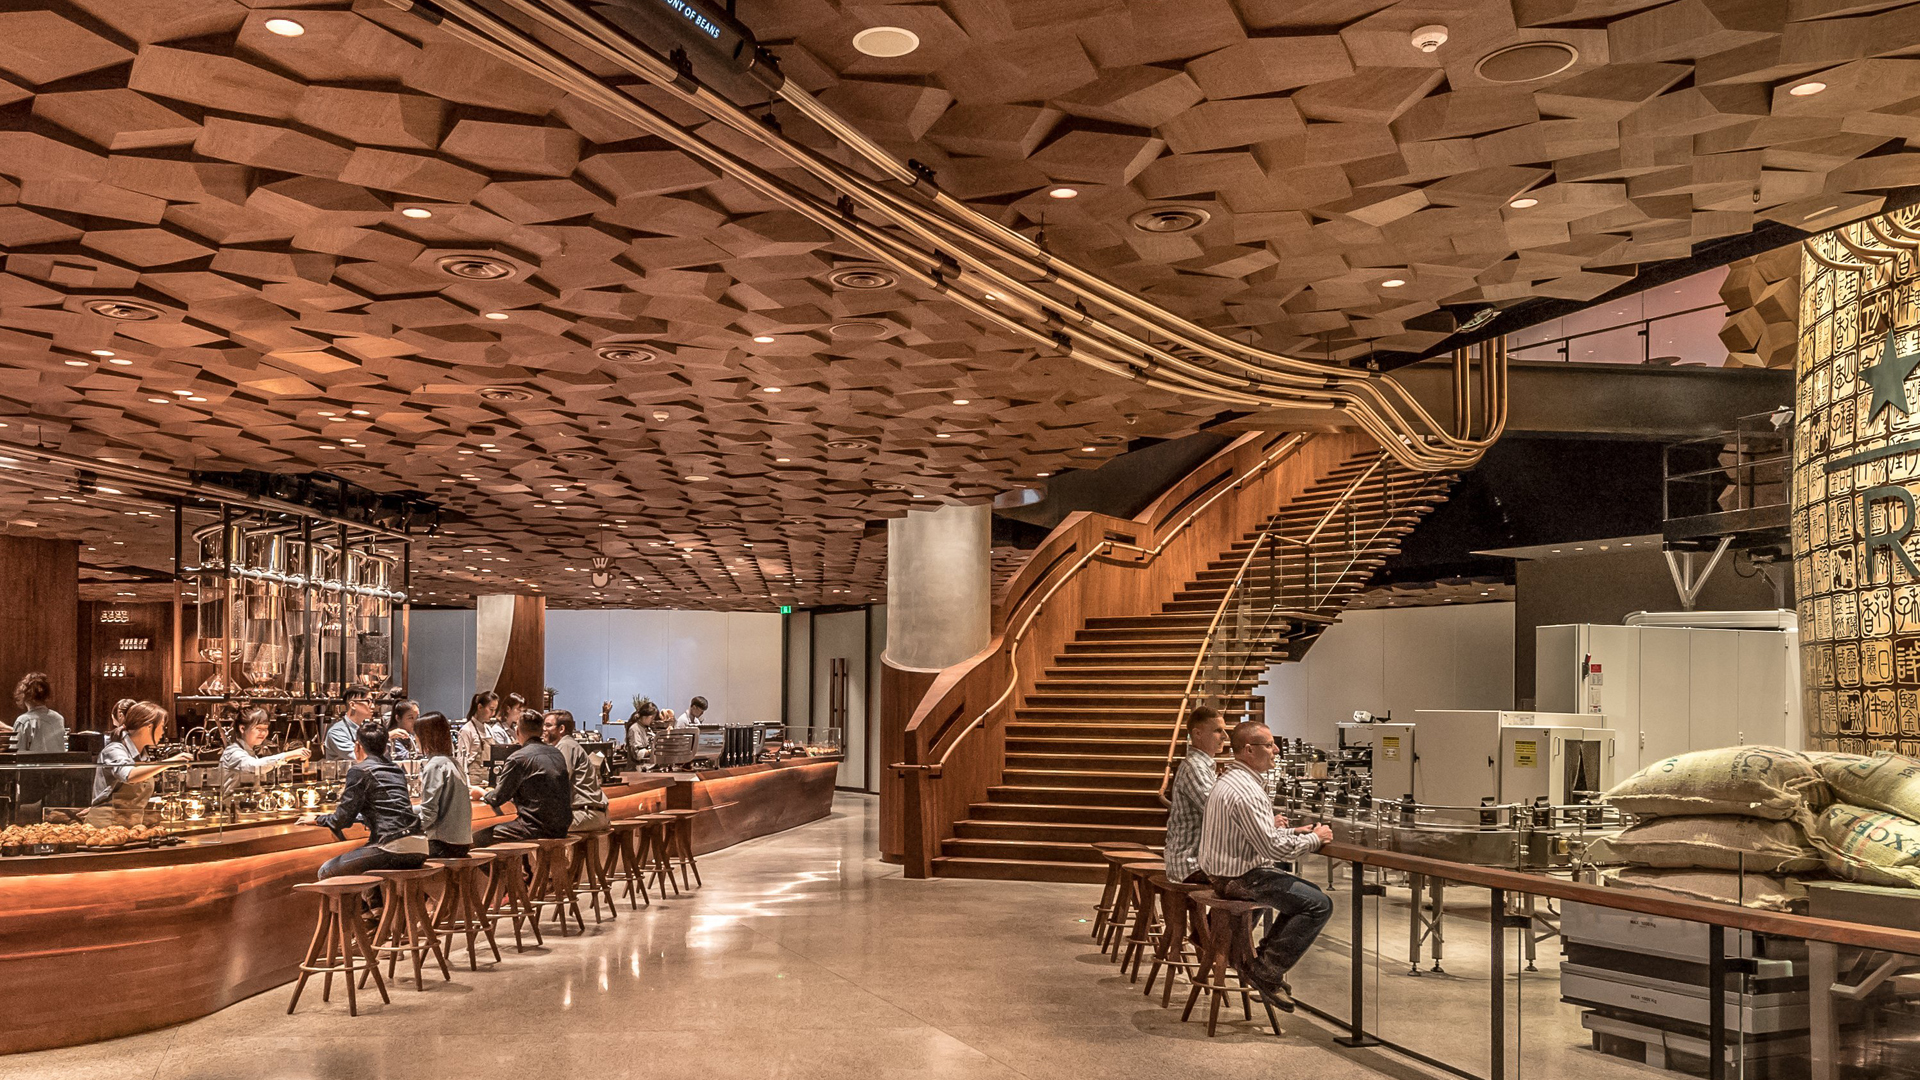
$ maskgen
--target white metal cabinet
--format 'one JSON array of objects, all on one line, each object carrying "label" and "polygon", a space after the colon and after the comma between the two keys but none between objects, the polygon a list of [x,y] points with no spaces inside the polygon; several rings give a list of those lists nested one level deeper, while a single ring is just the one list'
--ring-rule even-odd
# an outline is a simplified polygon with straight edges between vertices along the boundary
[{"label": "white metal cabinet", "polygon": [[1637,741],[1638,760],[1632,763],[1632,770],[1690,750],[1690,722],[1693,700],[1692,630],[1669,628],[1635,628],[1640,638]]}]

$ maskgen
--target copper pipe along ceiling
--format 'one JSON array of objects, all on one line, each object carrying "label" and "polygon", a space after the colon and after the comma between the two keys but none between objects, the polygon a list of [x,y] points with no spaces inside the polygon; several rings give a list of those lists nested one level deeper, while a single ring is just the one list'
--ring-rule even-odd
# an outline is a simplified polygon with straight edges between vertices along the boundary
[{"label": "copper pipe along ceiling", "polygon": [[[1035,241],[955,200],[791,82],[767,80],[777,97],[838,140],[854,156],[886,179],[880,182],[790,140],[633,39],[627,32],[569,0],[501,0],[542,31],[647,81],[799,167],[831,194],[807,190],[737,156],[630,96],[540,39],[469,0],[388,0],[396,7],[417,13],[456,39],[537,76],[642,127],[850,243],[913,282],[1044,349],[1165,391],[1236,407],[1338,410],[1402,464],[1425,472],[1469,468],[1504,431],[1507,408],[1505,349],[1483,345],[1479,437],[1469,437],[1459,415],[1442,425],[1392,377],[1268,352],[1200,327],[1044,249]],[[1456,364],[1456,381],[1468,378]]]}]

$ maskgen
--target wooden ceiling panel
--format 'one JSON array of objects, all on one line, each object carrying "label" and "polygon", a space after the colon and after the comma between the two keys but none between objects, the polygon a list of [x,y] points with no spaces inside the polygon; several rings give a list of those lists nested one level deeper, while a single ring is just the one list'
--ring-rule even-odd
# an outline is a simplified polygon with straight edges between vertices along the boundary
[{"label": "wooden ceiling panel", "polygon": [[[225,0],[33,0],[1,15],[0,238],[0,433],[151,465],[335,470],[376,488],[421,490],[466,518],[419,550],[423,601],[540,585],[555,601],[748,608],[877,598],[885,569],[883,518],[943,500],[974,500],[1119,451],[1129,439],[1190,433],[1216,411],[1047,355],[920,290],[891,283],[824,231],[619,119],[386,5],[249,7]],[[744,0],[738,8],[790,74],[883,144],[930,165],[944,189],[1110,278],[1206,325],[1319,358],[1439,345],[1460,309],[1543,296],[1589,299],[1625,281],[1630,268],[1772,220],[1876,206],[1885,189],[1912,183],[1920,119],[1920,5],[1858,0],[1160,0]],[[0,483],[0,515],[13,530],[80,537],[100,560],[162,566],[171,544],[163,525]],[[627,88],[651,106],[789,177],[785,163],[653,87]],[[1480,66],[1498,49],[1564,41],[1573,59],[1497,83]],[[880,24],[913,29],[922,47],[899,59],[861,55],[851,35]],[[1205,210],[1211,220],[1191,232],[1143,232],[1132,217],[1165,201]],[[582,569],[604,538],[618,580],[597,598]],[[793,137],[835,153],[826,135],[782,106],[774,114]],[[143,304],[150,318],[117,321],[86,306],[97,300]],[[1421,53],[1409,35],[1438,22],[1448,44]],[[307,32],[290,39],[265,30],[267,17],[294,18]],[[1817,76],[1826,92],[1794,97],[1785,88]]]}]

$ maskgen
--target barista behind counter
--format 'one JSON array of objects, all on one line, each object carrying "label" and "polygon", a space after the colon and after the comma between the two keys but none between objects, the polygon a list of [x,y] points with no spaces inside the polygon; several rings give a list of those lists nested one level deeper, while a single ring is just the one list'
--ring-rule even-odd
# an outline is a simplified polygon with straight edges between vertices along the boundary
[{"label": "barista behind counter", "polygon": [[160,727],[167,715],[165,709],[153,702],[141,701],[128,708],[124,716],[120,735],[107,743],[99,756],[88,823],[97,827],[116,825],[130,826],[144,824],[147,805],[153,793],[155,777],[166,770],[190,763],[193,755],[183,751],[159,762],[141,765],[138,759],[155,745]]}]

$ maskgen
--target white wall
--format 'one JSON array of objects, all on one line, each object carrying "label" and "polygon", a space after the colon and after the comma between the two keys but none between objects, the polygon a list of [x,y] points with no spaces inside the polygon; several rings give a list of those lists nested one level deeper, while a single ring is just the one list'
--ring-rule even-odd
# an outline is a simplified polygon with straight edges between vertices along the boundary
[{"label": "white wall", "polygon": [[848,670],[847,711],[843,734],[845,755],[836,780],[837,786],[864,789],[867,754],[866,679],[867,644],[865,610],[821,614],[815,613],[812,620],[813,677],[812,682],[812,721],[815,727],[826,727],[830,720],[831,664],[835,658],[845,658]]},{"label": "white wall", "polygon": [[1300,738],[1325,747],[1337,744],[1336,723],[1360,709],[1409,721],[1418,709],[1509,709],[1513,707],[1514,605],[1510,603],[1355,610],[1325,630],[1301,662],[1270,667],[1262,692],[1267,699],[1267,719],[1277,737]]},{"label": "white wall", "polygon": [[683,711],[692,695],[708,698],[711,718],[725,722],[778,721],[782,674],[781,625],[779,614],[652,610],[548,610],[546,630],[546,681],[556,692],[556,707],[568,709],[585,722],[597,717],[602,701],[613,701],[615,722],[629,715],[633,695],[645,693],[661,706]]},{"label": "white wall", "polygon": [[454,720],[463,717],[474,690],[476,675],[476,616],[473,610],[446,609],[415,610],[409,614],[409,695],[421,703],[423,711],[441,711]]}]

